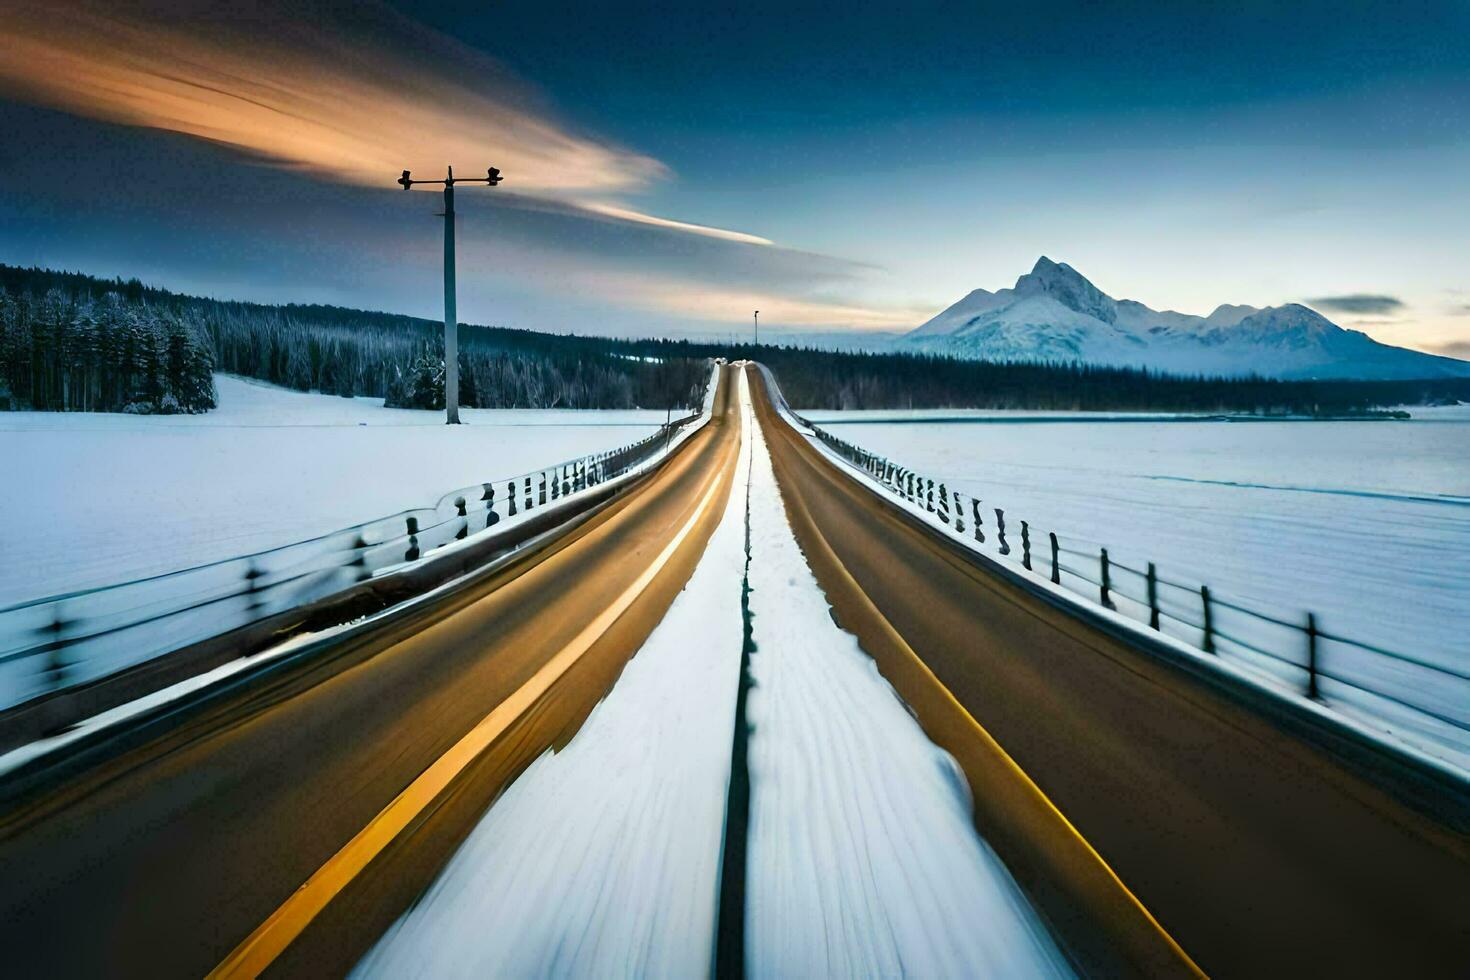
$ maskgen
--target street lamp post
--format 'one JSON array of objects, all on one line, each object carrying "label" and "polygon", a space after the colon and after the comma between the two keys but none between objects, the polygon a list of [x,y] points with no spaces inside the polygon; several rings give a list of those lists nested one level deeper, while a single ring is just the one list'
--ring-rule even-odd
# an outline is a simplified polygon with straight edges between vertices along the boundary
[{"label": "street lamp post", "polygon": [[754,346],[758,347],[759,343],[758,322],[759,312],[757,309],[754,313]]},{"label": "street lamp post", "polygon": [[497,186],[502,180],[501,170],[493,167],[488,168],[486,178],[455,178],[451,165],[444,180],[413,180],[409,170],[404,170],[398,182],[406,191],[416,184],[439,184],[444,186],[444,328],[446,424],[459,424],[459,383],[457,330],[458,326],[456,304],[454,205],[453,188],[456,183],[484,183],[490,186]]}]

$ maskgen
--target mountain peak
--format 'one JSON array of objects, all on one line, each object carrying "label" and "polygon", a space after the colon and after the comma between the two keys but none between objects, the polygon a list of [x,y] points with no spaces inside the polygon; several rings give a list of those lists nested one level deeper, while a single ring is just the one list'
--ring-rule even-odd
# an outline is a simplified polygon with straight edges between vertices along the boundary
[{"label": "mountain peak", "polygon": [[1261,312],[1261,308],[1240,304],[1221,304],[1205,318],[1204,326],[1209,328],[1233,326],[1249,316]]},{"label": "mountain peak", "polygon": [[1003,361],[1068,361],[1138,367],[1189,375],[1262,375],[1284,378],[1400,378],[1470,377],[1470,363],[1384,345],[1357,331],[1345,330],[1310,308],[1294,303],[1264,308],[1241,305],[1220,305],[1207,317],[1152,309],[1134,301],[1114,301],[1071,267],[1042,255],[1012,289],[977,289],[901,339],[899,343],[958,356]]},{"label": "mountain peak", "polygon": [[1043,294],[1051,297],[1070,309],[1111,324],[1117,320],[1116,303],[1077,271],[1065,263],[1058,263],[1043,255],[1037,261],[1031,273],[1020,276],[1013,291],[1020,296]]}]

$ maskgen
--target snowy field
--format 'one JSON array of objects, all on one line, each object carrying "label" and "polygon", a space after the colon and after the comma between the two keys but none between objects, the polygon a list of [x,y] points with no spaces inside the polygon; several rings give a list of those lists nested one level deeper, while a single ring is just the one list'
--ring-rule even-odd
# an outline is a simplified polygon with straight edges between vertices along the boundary
[{"label": "snowy field", "polygon": [[[1212,594],[1296,623],[1312,611],[1320,629],[1464,672],[1470,663],[1470,408],[1414,409],[1413,421],[1263,422],[1104,420],[995,413],[881,413],[810,412],[807,417],[837,435],[1006,511],[1012,548],[1018,548],[1019,520],[1029,520],[1039,569],[1049,570],[1045,532],[1054,530],[1066,546],[1094,557],[1063,556],[1095,577],[1097,549],[1106,546],[1112,559],[1140,570],[1152,559],[1161,578],[1211,589]],[[1425,684],[1384,661],[1351,666],[1352,671],[1381,673],[1374,681],[1387,685],[1418,684],[1425,705],[1453,717],[1470,714],[1458,687]],[[1164,608],[1198,620],[1198,596],[1162,588]],[[1277,629],[1279,636],[1252,635],[1275,650],[1305,645],[1301,633]],[[1219,609],[1216,628],[1242,630],[1252,625]],[[1142,583],[1115,569],[1115,583],[1140,596]]]},{"label": "snowy field", "polygon": [[[741,642],[747,499],[749,503],[749,581],[754,643],[749,709],[750,821],[747,862],[745,971],[752,976],[1069,976],[1067,962],[1003,865],[974,831],[968,785],[952,759],[930,742],[854,638],[838,629],[786,521],[764,442],[757,435],[745,448],[726,512],[683,594],[567,748],[541,757],[501,796],[429,888],[356,967],[356,976],[704,976],[712,969]],[[746,432],[753,431],[747,385],[741,384]]]},{"label": "snowy field", "polygon": [[0,605],[116,582],[270,548],[417,506],[430,506],[448,491],[634,442],[665,420],[663,411],[462,410],[465,426],[447,427],[438,413],[384,408],[380,400],[300,393],[218,374],[219,407],[205,415],[149,417],[116,414],[0,413],[0,476],[6,515],[0,526]]}]

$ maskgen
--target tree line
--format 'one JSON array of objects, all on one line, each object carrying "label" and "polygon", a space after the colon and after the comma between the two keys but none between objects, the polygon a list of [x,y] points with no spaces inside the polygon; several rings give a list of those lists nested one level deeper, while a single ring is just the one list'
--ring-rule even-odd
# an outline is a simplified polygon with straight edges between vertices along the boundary
[{"label": "tree line", "polygon": [[27,408],[50,411],[97,411],[153,414],[198,413],[214,407],[217,397],[213,381],[214,357],[210,341],[191,320],[166,309],[131,303],[115,292],[79,295],[54,287],[37,296],[23,292],[15,296],[0,285],[0,408]]},{"label": "tree line", "polygon": [[1446,404],[1470,400],[1470,378],[1449,378],[1418,381],[1284,380],[1249,377],[1180,376],[1139,369],[1067,363],[986,362],[923,353],[860,353],[788,348],[744,347],[720,351],[736,357],[757,357],[773,371],[789,404],[795,409],[916,409],[951,408],[1276,414],[1315,416],[1358,415],[1392,406]]},{"label": "tree line", "polygon": [[[384,398],[391,407],[442,408],[444,404],[443,324],[411,317],[317,305],[243,303],[184,296],[129,280],[105,280],[79,274],[0,266],[0,329],[5,339],[0,355],[0,407],[92,411],[203,411],[215,405],[211,371],[232,373],[303,391]],[[708,378],[708,362],[667,345],[652,353],[631,355],[622,341],[462,325],[460,331],[460,401],[465,407],[610,409],[689,407],[701,403]]]},{"label": "tree line", "polygon": [[[464,325],[460,329],[460,401],[466,407],[595,409],[689,407],[702,401],[710,357],[758,359],[772,369],[794,409],[961,408],[1349,415],[1395,405],[1470,401],[1470,378],[1411,381],[1285,381],[1259,378],[1185,377],[1138,369],[1062,363],[984,362],[931,353],[873,353],[667,340],[627,340]],[[440,409],[444,401],[442,323],[409,316],[320,305],[230,302],[180,295],[138,282],[0,265],[0,406],[62,410],[203,411],[215,403],[210,370],[230,372],[299,390],[383,398],[391,406]]]}]

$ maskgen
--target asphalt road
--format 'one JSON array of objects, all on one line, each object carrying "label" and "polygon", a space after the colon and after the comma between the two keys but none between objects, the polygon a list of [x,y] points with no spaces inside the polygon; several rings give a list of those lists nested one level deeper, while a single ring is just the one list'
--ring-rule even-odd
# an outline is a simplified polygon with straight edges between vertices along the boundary
[{"label": "asphalt road", "polygon": [[1217,976],[1463,976],[1470,954],[1470,841],[1397,802],[1338,763],[1181,671],[1108,636],[953,553],[882,505],[776,416],[760,380],[752,374],[756,405],[796,534],[810,560],[825,545],[841,567],[813,560],[814,570],[841,620],[883,664],[883,639],[857,611],[858,589],[947,688],[1035,782],[1204,971]]},{"label": "asphalt road", "polygon": [[472,590],[243,693],[18,810],[0,814],[0,946],[6,976],[199,977],[214,968],[409,784],[632,587],[683,527],[693,528],[647,587],[573,665],[313,922],[273,965],[272,973],[321,976],[343,973],[419,893],[500,790],[541,751],[573,733],[663,615],[689,576],[723,510],[741,439],[733,376],[727,371],[716,394],[714,418],[663,470],[546,550],[507,568]]},{"label": "asphalt road", "polygon": [[[0,815],[0,944],[7,976],[199,976],[219,964],[453,747],[575,648],[578,654],[547,690],[517,709],[507,727],[336,894],[269,965],[273,975],[341,975],[424,888],[503,787],[546,747],[569,739],[666,611],[699,560],[724,507],[741,440],[732,369],[724,373],[713,419],[662,471],[556,542],[464,592],[238,691],[178,727]],[[778,419],[752,375],[757,407],[794,529],[840,620],[884,666],[900,643],[1000,744],[1203,970],[1221,976],[1460,974],[1470,957],[1470,844],[1187,673],[1100,632],[974,565],[886,508]],[[629,595],[636,596],[588,646],[577,639]],[[977,799],[1003,791],[971,775]],[[910,699],[928,729],[930,708]]]}]

